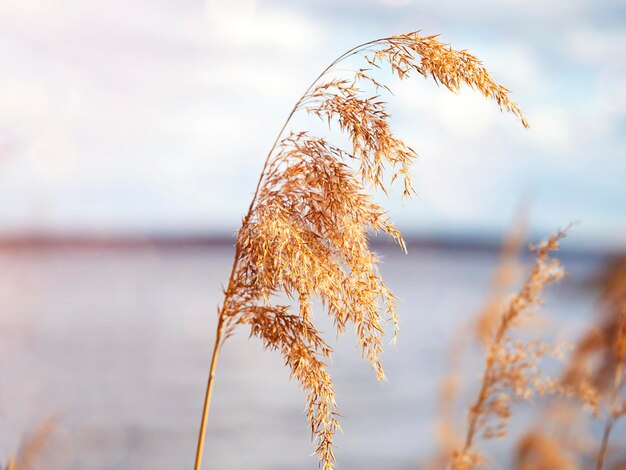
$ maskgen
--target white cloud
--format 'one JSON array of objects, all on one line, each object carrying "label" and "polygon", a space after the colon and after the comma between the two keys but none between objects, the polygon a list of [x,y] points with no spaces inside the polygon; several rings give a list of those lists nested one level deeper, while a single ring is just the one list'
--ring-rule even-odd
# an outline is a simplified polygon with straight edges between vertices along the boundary
[{"label": "white cloud", "polygon": [[511,90],[514,100],[527,100],[531,94],[537,95],[545,92],[546,88],[549,83],[548,74],[545,70],[539,55],[539,51],[531,49],[529,45],[525,45],[521,43],[505,42],[490,43],[481,45],[480,56],[486,66],[495,80]]},{"label": "white cloud", "polygon": [[609,66],[604,68],[599,75],[595,90],[598,95],[599,104],[608,114],[615,115],[622,115],[626,114],[626,63],[622,63]]},{"label": "white cloud", "polygon": [[392,7],[400,7],[405,6],[411,4],[415,0],[377,0],[383,5],[384,5]]},{"label": "white cloud", "polygon": [[563,38],[564,42],[564,48],[571,58],[582,64],[592,66],[620,63],[625,64],[624,51],[626,47],[626,30],[622,29],[598,28],[583,24],[577,24],[568,31]]},{"label": "white cloud", "polygon": [[533,127],[529,133],[529,138],[536,143],[541,151],[555,156],[564,155],[562,151],[569,151],[571,145],[575,145],[575,142],[572,125],[569,115],[562,107],[554,106],[542,106],[533,108],[531,119]]},{"label": "white cloud", "polygon": [[481,95],[473,90],[466,89],[456,95],[452,94],[447,94],[442,97],[442,103],[436,108],[444,124],[446,129],[452,136],[464,138],[480,138],[493,125],[495,118],[499,118],[497,110],[493,103],[489,102]]},{"label": "white cloud", "polygon": [[206,0],[206,7],[208,23],[213,40],[218,43],[231,44],[243,47],[254,45],[258,47],[287,49],[288,50],[312,50],[319,42],[320,32],[313,23],[302,15],[290,9],[267,8],[263,9],[257,8],[257,0]]},{"label": "white cloud", "polygon": [[74,136],[62,127],[51,127],[38,135],[34,138],[30,146],[28,153],[29,166],[33,173],[32,177],[40,181],[41,184],[49,185],[54,182],[56,185],[65,183],[70,178],[75,175],[78,170],[79,162],[79,151]]}]

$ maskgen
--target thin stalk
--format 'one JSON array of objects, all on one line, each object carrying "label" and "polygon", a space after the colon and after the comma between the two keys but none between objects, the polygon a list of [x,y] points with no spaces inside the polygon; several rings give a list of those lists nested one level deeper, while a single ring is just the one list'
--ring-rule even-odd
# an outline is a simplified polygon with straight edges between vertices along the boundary
[{"label": "thin stalk", "polygon": [[466,436],[463,452],[467,451],[471,448],[475,435],[479,417],[482,412],[484,404],[488,397],[490,390],[489,378],[491,375],[494,363],[493,355],[495,350],[502,342],[510,322],[511,313],[508,310],[501,318],[498,328],[495,334],[488,353],[486,365],[482,380],[481,388],[475,402],[471,407],[468,430]]},{"label": "thin stalk", "polygon": [[208,414],[209,413],[215,374],[220,348],[221,339],[223,331],[223,317],[219,316],[218,326],[209,373],[201,422],[194,469],[196,470],[200,470],[203,452],[203,444],[205,439]]},{"label": "thin stalk", "polygon": [[[227,313],[232,314],[228,309],[229,300],[234,291],[236,270],[241,257],[241,248],[236,244],[236,251],[227,288],[225,292],[223,303],[219,311],[215,342],[212,355],[199,433],[195,461],[194,470],[200,470],[202,461],[207,423],[210,407],[218,358],[223,341],[222,337]],[[363,43],[349,50],[337,58],[316,77],[293,107],[278,134],[265,160],[252,199],[242,223],[242,227],[246,225],[252,215],[270,160],[291,120],[303,101],[318,82],[337,64],[347,58],[358,53],[371,46],[390,40],[392,38],[383,38]]]},{"label": "thin stalk", "polygon": [[194,470],[200,470],[202,461],[206,431],[208,417],[210,409],[215,374],[220,350],[223,343],[223,335],[226,317],[225,314],[228,307],[228,302],[234,289],[236,267],[239,260],[241,250],[237,244],[236,251],[227,289],[226,289],[223,303],[219,311],[216,331],[216,335],[208,377],[200,428],[198,438]]},{"label": "thin stalk", "polygon": [[[498,348],[503,342],[506,333],[516,312],[510,304],[508,308],[501,317],[499,324],[489,348],[486,359],[486,365],[482,380],[481,387],[475,402],[471,408],[468,429],[466,436],[463,452],[468,451],[472,446],[478,424],[478,420],[483,410],[484,405],[490,393],[491,384],[490,379],[494,365],[494,355]],[[529,288],[527,284],[523,287],[522,294],[524,296]]]},{"label": "thin stalk", "polygon": [[489,393],[489,378],[491,374],[493,366],[493,361],[492,354],[496,347],[500,345],[504,337],[508,324],[505,320],[508,315],[504,315],[501,319],[498,329],[491,344],[486,366],[482,380],[481,388],[478,394],[476,401],[471,407],[468,430],[466,436],[463,452],[468,451],[472,446],[480,414]]},{"label": "thin stalk", "polygon": [[468,451],[471,447],[473,443],[473,439],[475,434],[479,416],[480,416],[483,406],[488,394],[488,378],[491,373],[492,363],[489,363],[483,375],[483,378],[480,390],[475,403],[471,406],[468,430],[466,436],[463,451],[464,452]]},{"label": "thin stalk", "polygon": [[616,366],[615,374],[608,405],[607,417],[604,429],[602,442],[599,451],[596,464],[596,470],[601,470],[603,469],[608,447],[609,437],[613,427],[617,418],[614,409],[616,399],[620,389],[624,368],[624,361],[622,358]]}]

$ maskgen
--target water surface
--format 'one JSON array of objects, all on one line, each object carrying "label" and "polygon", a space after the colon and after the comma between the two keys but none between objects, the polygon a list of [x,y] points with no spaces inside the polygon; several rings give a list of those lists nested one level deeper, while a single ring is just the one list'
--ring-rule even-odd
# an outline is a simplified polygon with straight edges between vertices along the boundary
[{"label": "water surface", "polygon": [[[58,427],[49,440],[48,469],[191,469],[212,344],[221,284],[227,280],[233,253],[229,246],[182,249],[162,248],[75,250],[20,250],[1,253],[0,265],[0,454],[5,458],[17,445],[20,435],[49,416],[58,416]],[[406,255],[385,246],[383,276],[400,301],[401,333],[396,350],[388,345],[384,359],[388,382],[377,383],[368,365],[362,361],[352,332],[336,341],[331,322],[320,311],[315,320],[335,349],[332,368],[344,432],[336,437],[338,469],[416,469],[435,446],[433,428],[440,379],[447,368],[447,356],[454,333],[464,329],[485,300],[497,254],[484,251],[417,249]],[[304,414],[304,395],[290,378],[278,353],[264,351],[258,339],[248,339],[248,331],[242,330],[227,342],[220,358],[205,452],[205,468],[214,470],[245,469],[317,469]],[[541,332],[574,339],[594,307],[594,297],[584,280],[597,269],[598,259],[567,257],[563,260],[571,276],[551,291],[544,309],[550,320],[541,325]],[[480,356],[467,356],[470,393],[478,378]],[[495,445],[495,454],[505,455],[515,442],[510,438]],[[523,404],[519,413],[527,423],[530,415]]]}]

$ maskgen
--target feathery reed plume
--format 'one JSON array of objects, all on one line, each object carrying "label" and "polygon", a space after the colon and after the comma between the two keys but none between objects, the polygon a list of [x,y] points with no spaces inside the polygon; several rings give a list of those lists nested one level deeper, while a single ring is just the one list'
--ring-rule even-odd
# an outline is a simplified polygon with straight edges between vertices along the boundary
[{"label": "feathery reed plume", "polygon": [[533,430],[525,434],[518,443],[516,451],[516,455],[515,470],[572,470],[576,468],[575,462],[571,455],[566,454],[561,442],[555,437],[537,430]]},{"label": "feathery reed plume", "polygon": [[619,414],[614,415],[617,393],[613,393],[620,382],[618,378],[622,375],[619,364],[621,336],[624,334],[621,325],[623,312],[620,308],[620,303],[626,299],[626,258],[618,258],[613,261],[599,278],[597,284],[601,287],[599,316],[594,323],[580,338],[561,378],[559,386],[561,393],[559,399],[550,401],[545,409],[540,412],[541,420],[526,433],[518,443],[516,461],[518,470],[529,467],[541,469],[556,468],[551,462],[559,457],[553,454],[557,451],[564,460],[572,463],[562,468],[575,468],[575,458],[588,456],[596,446],[589,437],[585,437],[581,425],[580,407],[592,412],[595,417],[599,416],[603,408],[603,402],[608,402],[602,443],[595,452],[596,464],[602,467],[608,445],[608,438]]},{"label": "feathery reed plume", "polygon": [[603,469],[608,451],[609,438],[616,421],[626,414],[626,397],[620,402],[620,394],[625,382],[624,373],[626,350],[626,257],[622,256],[613,261],[604,272],[600,281],[601,286],[599,315],[594,323],[578,342],[568,366],[561,380],[563,388],[570,394],[582,402],[584,408],[592,411],[597,418],[604,409],[606,416],[602,440],[596,457],[596,469]]},{"label": "feathery reed plume", "polygon": [[49,418],[41,423],[27,436],[23,440],[20,445],[16,455],[10,458],[6,466],[6,470],[34,470],[38,462],[42,461],[41,455],[51,435],[54,431],[57,425],[57,418]]},{"label": "feathery reed plume", "polygon": [[562,379],[563,385],[578,395],[592,411],[597,412],[601,396],[608,394],[613,381],[613,373],[616,367],[616,356],[612,346],[618,341],[618,335],[621,311],[623,305],[626,301],[626,256],[621,256],[611,261],[598,279],[600,289],[599,298],[599,307],[595,321],[578,341]]},{"label": "feathery reed plume", "polygon": [[506,431],[506,422],[511,414],[511,406],[516,399],[528,399],[536,392],[542,394],[554,387],[553,381],[548,378],[541,378],[538,364],[542,357],[548,354],[560,355],[559,348],[536,341],[526,343],[511,340],[508,333],[520,320],[541,303],[541,296],[545,286],[562,278],[564,272],[557,259],[550,258],[551,252],[558,250],[559,242],[567,233],[567,229],[558,232],[537,246],[531,247],[536,253],[536,259],[532,270],[518,293],[511,298],[500,317],[499,322],[487,347],[483,377],[481,387],[475,401],[470,408],[468,418],[468,426],[464,446],[454,453],[452,466],[456,469],[473,469],[481,460],[481,455],[474,447],[474,439],[479,433],[485,438],[502,437]]},{"label": "feathery reed plume", "polygon": [[624,369],[626,365],[626,300],[622,306],[618,321],[618,328],[616,333],[616,337],[613,349],[615,356],[615,369],[608,399],[605,423],[601,445],[598,453],[596,470],[602,470],[606,457],[610,434],[617,420],[621,417],[626,415],[626,397],[620,399],[620,394],[625,384]]},{"label": "feathery reed plume", "polygon": [[[497,325],[497,321],[506,301],[506,295],[515,281],[521,268],[519,260],[519,254],[524,244],[528,217],[528,205],[522,204],[517,212],[504,238],[496,267],[493,274],[489,293],[485,304],[471,322],[476,333],[476,338],[487,347]],[[437,469],[448,468],[454,451],[463,445],[463,437],[458,434],[458,424],[455,419],[455,403],[458,397],[461,386],[461,360],[464,350],[468,349],[470,340],[467,335],[467,325],[461,325],[454,336],[449,353],[449,364],[447,372],[441,381],[438,402],[438,413],[435,424],[435,433],[439,447],[428,461],[428,468]]]},{"label": "feathery reed plume", "polygon": [[585,423],[582,419],[579,406],[571,400],[567,400],[567,390],[552,396],[542,409],[537,412],[538,418],[533,426],[522,435],[517,443],[515,457],[515,470],[535,469],[540,470],[573,470],[579,468],[580,457],[589,452],[590,449],[595,448],[591,436],[585,432]]},{"label": "feathery reed plume", "polygon": [[[385,377],[379,358],[382,350],[383,323],[389,318],[397,331],[395,299],[378,274],[378,258],[368,247],[369,232],[383,232],[405,247],[401,236],[365,189],[371,187],[385,191],[397,179],[403,180],[403,198],[413,193],[409,168],[417,154],[392,134],[385,105],[378,95],[367,95],[364,86],[375,88],[377,93],[386,87],[372,76],[371,69],[386,62],[394,74],[403,79],[416,72],[456,91],[465,83],[519,118],[524,126],[528,125],[521,112],[509,99],[507,90],[494,82],[480,62],[465,51],[457,51],[442,43],[434,36],[424,37],[415,32],[368,42],[355,47],[338,58],[317,77],[293,108],[268,155],[247,213],[237,234],[234,262],[222,305],[218,310],[218,323],[197,447],[195,469],[200,469],[207,420],[219,350],[238,325],[249,325],[251,334],[260,338],[266,348],[280,351],[291,374],[307,392],[307,414],[320,463],[325,470],[333,469],[333,436],[338,427],[333,383],[326,369],[331,350],[312,323],[312,300],[319,297],[334,321],[337,332],[341,333],[351,324],[355,329],[362,354],[372,366],[379,381]],[[304,132],[292,132],[283,137],[293,116],[300,109],[337,125],[349,138],[352,149],[345,150]],[[354,56],[363,57],[369,66],[356,70],[351,80],[328,77],[330,71],[340,62]],[[295,312],[289,305],[276,305],[272,298],[282,292],[299,305]],[[390,183],[386,183],[386,167],[390,173]]]}]

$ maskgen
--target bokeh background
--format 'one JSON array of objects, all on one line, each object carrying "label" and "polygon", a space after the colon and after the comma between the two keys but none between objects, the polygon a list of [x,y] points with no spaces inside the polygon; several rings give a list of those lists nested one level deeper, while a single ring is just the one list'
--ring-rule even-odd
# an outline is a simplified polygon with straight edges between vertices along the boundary
[{"label": "bokeh background", "polygon": [[[289,110],[310,82],[330,61],[359,42],[419,29],[480,57],[496,79],[510,89],[532,125],[529,130],[470,90],[454,95],[421,77],[401,83],[386,75],[395,95],[388,97],[396,131],[421,155],[414,168],[416,198],[402,205],[396,193],[380,199],[409,240],[408,258],[380,244],[389,285],[401,299],[402,333],[397,351],[389,348],[386,359],[389,382],[380,386],[359,359],[351,334],[337,343],[333,369],[346,433],[338,438],[340,468],[381,469],[417,468],[434,446],[433,427],[438,381],[445,371],[450,339],[484,303],[500,241],[521,204],[529,210],[529,239],[534,240],[572,221],[580,221],[566,241],[562,259],[570,275],[547,302],[553,334],[574,340],[596,307],[590,281],[608,257],[626,249],[626,160],[623,154],[626,123],[625,4],[617,0],[434,1],[388,0],[371,1],[161,0],[146,1],[4,0],[0,1],[0,364],[0,461],[12,453],[25,433],[50,416],[58,416],[57,430],[50,438],[48,468],[190,468],[221,285],[226,281],[232,257],[232,237],[249,203],[263,160]],[[267,353],[243,331],[224,350],[209,429],[207,469],[315,468],[302,409],[305,402],[275,354]],[[493,450],[505,462],[513,438]],[[319,314],[320,327],[330,331],[331,325]]]}]

